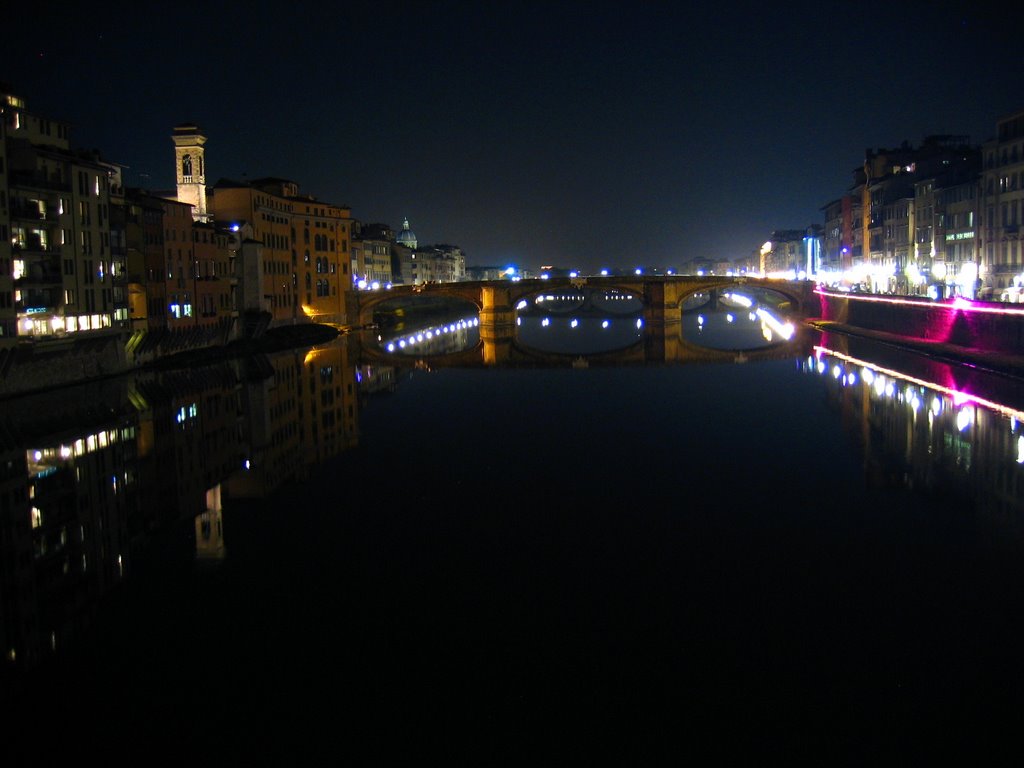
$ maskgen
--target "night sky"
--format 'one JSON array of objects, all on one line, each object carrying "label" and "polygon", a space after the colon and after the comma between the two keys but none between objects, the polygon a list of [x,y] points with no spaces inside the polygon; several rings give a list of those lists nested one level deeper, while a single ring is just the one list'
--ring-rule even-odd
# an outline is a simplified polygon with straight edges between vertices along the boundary
[{"label": "night sky", "polygon": [[461,245],[470,265],[673,267],[695,257],[729,259],[749,257],[774,229],[799,229],[824,222],[821,207],[845,192],[868,147],[892,147],[933,134],[965,134],[979,144],[993,135],[997,118],[1024,107],[1024,56],[1012,13],[978,3],[870,2],[851,3],[452,3],[444,2],[73,4],[22,3],[7,21],[0,79],[14,87],[37,113],[71,122],[73,143],[124,165],[126,184],[161,190],[174,186],[172,126],[194,120],[207,134],[207,180],[284,176],[320,200],[351,206],[353,218],[400,227],[406,216],[420,243]]}]

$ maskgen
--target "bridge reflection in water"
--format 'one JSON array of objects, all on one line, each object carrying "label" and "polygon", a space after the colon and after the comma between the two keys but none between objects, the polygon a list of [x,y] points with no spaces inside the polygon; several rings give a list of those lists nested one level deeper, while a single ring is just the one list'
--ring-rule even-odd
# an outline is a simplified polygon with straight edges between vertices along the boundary
[{"label": "bridge reflection in water", "polygon": [[805,346],[796,326],[782,314],[786,302],[776,295],[773,300],[761,289],[716,288],[691,295],[680,308],[681,323],[651,320],[640,297],[629,292],[579,286],[540,294],[517,302],[514,333],[496,335],[481,328],[479,315],[456,315],[418,325],[404,321],[400,330],[378,332],[363,353],[407,362],[413,360],[429,367],[492,365],[578,364],[582,357],[589,363],[610,365],[653,362],[739,362],[793,355]]},{"label": "bridge reflection in water", "polygon": [[[153,742],[153,723],[170,723],[183,744],[205,744],[209,720],[190,716],[207,696],[234,712],[264,707],[289,751],[297,733],[306,735],[321,692],[362,713],[375,691],[395,691],[425,709],[451,690],[475,704],[480,679],[531,696],[547,693],[545,673],[579,663],[581,647],[597,654],[578,679],[625,665],[623,684],[595,703],[618,714],[619,694],[649,672],[629,662],[651,655],[653,675],[709,702],[724,684],[745,692],[732,662],[772,651],[771,689],[821,690],[822,678],[850,687],[824,690],[848,719],[847,698],[869,696],[853,722],[858,740],[883,716],[902,727],[906,711],[930,704],[931,686],[911,687],[893,705],[888,695],[897,666],[912,680],[940,680],[958,704],[981,683],[1005,682],[1019,655],[1017,605],[1024,568],[1024,389],[1019,382],[863,339],[807,329],[807,346],[800,328],[778,354],[799,364],[657,370],[568,371],[539,377],[473,371],[423,375],[409,366],[461,355],[390,355],[369,345],[370,332],[344,335],[327,344],[185,371],[149,371],[21,400],[2,410],[5,535],[0,537],[0,595],[4,604],[0,696],[15,703],[7,744],[23,737],[25,723],[60,724],[74,748],[118,718],[120,733]],[[100,604],[134,580],[151,605],[106,625],[80,661],[39,678],[34,674],[100,627]],[[466,321],[416,344],[468,343],[467,367],[483,367],[479,326]],[[585,478],[553,505],[535,504],[539,479]],[[586,360],[626,365],[652,350],[646,321],[638,344]],[[696,652],[694,666],[671,667],[694,636],[724,645],[726,658]],[[508,364],[564,366],[578,357],[523,351]],[[783,489],[786,504],[736,504],[736,485],[742,501],[759,501],[764,488]],[[409,455],[421,460],[414,484],[393,480]],[[608,456],[608,441],[638,439],[647,449]],[[705,510],[693,501],[702,486],[728,497]],[[327,707],[315,730],[333,735],[339,709]],[[713,314],[706,301],[684,316],[683,326]],[[871,650],[849,669],[851,644]],[[33,756],[56,741],[32,738]],[[660,493],[694,493],[669,505]],[[453,470],[457,448],[473,458]],[[785,450],[765,450],[762,438],[786,444]],[[566,474],[564,455],[584,474]],[[754,322],[734,305],[734,322]],[[741,617],[722,631],[723,616]],[[575,610],[577,627],[561,620]],[[707,682],[698,674],[712,659]],[[624,481],[604,483],[612,470]]]}]

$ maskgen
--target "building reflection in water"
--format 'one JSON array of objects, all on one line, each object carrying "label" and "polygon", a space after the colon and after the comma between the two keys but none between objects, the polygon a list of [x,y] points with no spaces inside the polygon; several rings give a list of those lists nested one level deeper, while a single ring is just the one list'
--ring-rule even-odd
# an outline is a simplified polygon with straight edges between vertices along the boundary
[{"label": "building reflection in water", "polygon": [[235,361],[194,370],[151,372],[9,400],[0,408],[0,469],[0,637],[4,662],[0,668],[0,690],[4,690],[55,652],[71,644],[92,625],[101,601],[130,576],[135,564],[146,560],[156,533],[184,525],[189,557],[215,563],[226,554],[222,513],[226,499],[263,496],[289,481],[305,477],[311,468],[358,443],[356,367],[344,336],[325,346]]},{"label": "building reflection in water", "polygon": [[[327,460],[359,445],[360,402],[395,388],[415,363],[414,356],[395,355],[395,366],[364,360],[358,351],[366,341],[344,336],[327,345],[228,362],[198,370],[153,372],[7,401],[0,413],[0,513],[0,637],[3,655],[0,689],[70,643],[92,624],[100,602],[131,576],[135,564],[145,561],[153,535],[174,525],[188,530],[188,556],[213,566],[230,553],[221,512],[232,499],[262,498],[290,481],[302,480]],[[1024,404],[1020,384],[832,334],[822,336],[813,353],[798,362],[805,373],[823,378],[829,398],[841,411],[846,432],[859,444],[871,481],[885,486],[902,485],[954,496],[996,515],[1018,511],[1024,458]],[[438,351],[475,343],[478,326],[469,320],[423,339],[422,345]]]},{"label": "building reflection in water", "polygon": [[139,425],[127,403],[112,397],[111,387],[104,387],[79,406],[58,397],[44,407],[17,407],[3,423],[2,500],[0,523],[0,566],[0,617],[5,671],[33,667],[46,653],[55,651],[91,624],[98,599],[123,579],[128,572],[132,547],[132,514],[139,502],[137,446]]}]

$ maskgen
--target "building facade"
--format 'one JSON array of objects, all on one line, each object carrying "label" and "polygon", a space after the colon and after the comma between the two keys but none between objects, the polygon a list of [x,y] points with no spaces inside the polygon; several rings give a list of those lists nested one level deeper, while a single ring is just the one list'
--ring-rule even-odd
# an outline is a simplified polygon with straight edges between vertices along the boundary
[{"label": "building facade", "polygon": [[997,120],[995,137],[983,145],[983,167],[981,181],[984,198],[979,240],[982,263],[981,276],[983,293],[995,299],[1021,301],[1024,290],[1024,270],[1021,233],[1022,220],[1024,216],[1024,109]]},{"label": "building facade", "polygon": [[69,125],[31,113],[20,97],[5,87],[0,94],[2,126],[0,158],[0,318],[0,370],[8,371],[17,352],[24,375],[31,379],[45,369],[45,355],[59,347],[71,350],[87,344],[93,356],[67,357],[52,376],[76,379],[91,374],[116,371],[125,364],[120,339],[127,320],[127,298],[122,275],[124,253],[111,238],[113,201],[119,193],[120,176],[94,152],[81,152],[71,149]]},{"label": "building facade", "polygon": [[352,277],[354,286],[359,289],[385,287],[395,282],[392,264],[395,236],[393,231],[388,225],[380,223],[365,223],[353,221]]},{"label": "building facade", "polygon": [[220,226],[232,229],[248,224],[251,229],[251,239],[261,243],[260,263],[255,266],[260,275],[258,295],[244,295],[241,299],[244,311],[269,314],[271,325],[314,321],[344,323],[344,293],[351,288],[351,221],[349,208],[320,201],[310,196],[299,196],[297,183],[281,179],[265,178],[250,182],[220,181],[209,191],[209,202],[213,217]]}]

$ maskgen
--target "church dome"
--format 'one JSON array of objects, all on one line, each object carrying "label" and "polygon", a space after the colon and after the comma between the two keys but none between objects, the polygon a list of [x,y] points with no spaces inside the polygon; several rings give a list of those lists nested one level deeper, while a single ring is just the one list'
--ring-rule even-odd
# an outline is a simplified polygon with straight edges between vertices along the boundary
[{"label": "church dome", "polygon": [[411,249],[417,249],[417,239],[415,233],[410,230],[409,222],[407,218],[403,222],[402,230],[399,234],[396,239],[398,243]]}]

